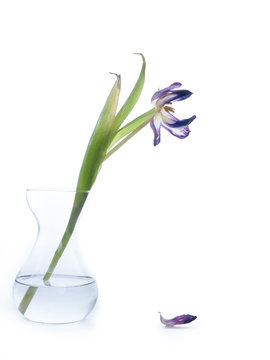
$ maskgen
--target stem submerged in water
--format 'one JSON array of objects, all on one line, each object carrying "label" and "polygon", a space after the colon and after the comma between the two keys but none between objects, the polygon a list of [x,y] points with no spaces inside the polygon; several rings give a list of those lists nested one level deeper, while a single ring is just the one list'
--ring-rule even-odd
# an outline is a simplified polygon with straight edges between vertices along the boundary
[{"label": "stem submerged in water", "polygon": [[37,287],[30,286],[26,292],[18,308],[21,313],[24,314],[28,307],[28,306],[30,303],[35,294],[38,289]]}]

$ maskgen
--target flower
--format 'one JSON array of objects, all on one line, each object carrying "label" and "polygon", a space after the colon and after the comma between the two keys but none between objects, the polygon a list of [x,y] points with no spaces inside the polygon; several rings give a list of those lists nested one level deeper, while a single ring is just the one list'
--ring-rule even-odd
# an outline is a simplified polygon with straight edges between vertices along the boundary
[{"label": "flower", "polygon": [[171,327],[175,325],[185,324],[189,323],[193,321],[198,317],[196,316],[190,315],[188,314],[177,316],[171,319],[165,319],[159,312],[160,316],[160,321],[165,325],[169,327]]},{"label": "flower", "polygon": [[190,131],[188,126],[196,117],[195,115],[188,119],[179,120],[171,113],[174,113],[174,110],[171,106],[172,102],[176,101],[180,101],[186,99],[192,95],[192,92],[185,90],[181,90],[177,89],[182,85],[176,81],[168,87],[158,91],[154,93],[151,100],[152,104],[156,107],[156,111],[152,117],[150,123],[152,129],[154,133],[154,146],[158,145],[160,141],[160,129],[161,125],[173,135],[181,139],[183,139],[189,135]]}]

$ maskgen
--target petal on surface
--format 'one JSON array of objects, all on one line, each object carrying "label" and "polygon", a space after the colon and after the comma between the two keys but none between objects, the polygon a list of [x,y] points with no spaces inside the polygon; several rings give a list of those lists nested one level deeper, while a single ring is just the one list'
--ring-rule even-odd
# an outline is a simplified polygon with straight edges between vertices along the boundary
[{"label": "petal on surface", "polygon": [[198,317],[196,316],[190,315],[188,314],[177,316],[171,319],[166,319],[160,314],[160,321],[165,325],[171,327],[175,325],[180,325],[189,323],[193,321]]},{"label": "petal on surface", "polygon": [[158,98],[159,98],[166,95],[169,91],[176,88],[181,86],[181,83],[177,82],[174,83],[170,85],[170,86],[156,92],[154,94],[151,99],[151,103],[152,102]]},{"label": "petal on surface", "polygon": [[154,133],[154,146],[158,145],[160,142],[160,128],[162,120],[161,116],[160,114],[156,114],[151,118],[150,125]]},{"label": "petal on surface", "polygon": [[181,101],[186,99],[192,95],[192,92],[191,92],[187,90],[174,90],[176,91],[171,91],[169,94],[162,97],[157,100],[156,105],[157,108],[162,108],[164,105],[174,101]]}]

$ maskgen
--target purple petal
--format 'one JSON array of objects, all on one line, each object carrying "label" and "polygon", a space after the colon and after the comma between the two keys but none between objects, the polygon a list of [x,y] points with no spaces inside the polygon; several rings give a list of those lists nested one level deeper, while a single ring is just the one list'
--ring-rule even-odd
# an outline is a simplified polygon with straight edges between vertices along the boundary
[{"label": "purple petal", "polygon": [[168,87],[158,91],[154,93],[154,94],[151,99],[151,102],[163,96],[164,96],[171,90],[181,86],[181,83],[176,82],[172,84]]},{"label": "purple petal", "polygon": [[150,123],[150,125],[154,133],[154,146],[158,145],[160,142],[160,130],[161,122],[160,115],[155,115],[151,118]]},{"label": "purple petal", "polygon": [[162,108],[164,105],[174,101],[181,101],[186,99],[192,95],[192,92],[191,92],[187,90],[174,90],[176,91],[172,91],[164,96],[158,99],[156,103],[156,107],[158,108]]},{"label": "purple petal", "polygon": [[193,321],[198,317],[196,316],[194,316],[189,314],[185,314],[185,315],[178,316],[172,319],[171,320],[177,324],[184,324],[189,323]]},{"label": "purple petal", "polygon": [[180,120],[178,119],[172,114],[168,112],[163,109],[161,112],[163,121],[164,122],[169,126],[174,128],[177,127],[186,126],[190,124],[196,117],[195,115],[187,119]]},{"label": "purple petal", "polygon": [[177,316],[171,319],[166,319],[160,314],[160,321],[165,325],[171,327],[175,325],[178,325],[185,324],[189,323],[193,321],[198,317],[196,316],[195,316],[187,314],[179,316]]},{"label": "purple petal", "polygon": [[189,127],[188,126],[184,126],[176,127],[176,128],[169,126],[166,122],[165,124],[163,121],[162,126],[173,135],[181,139],[183,139],[187,137],[189,135],[190,131]]}]

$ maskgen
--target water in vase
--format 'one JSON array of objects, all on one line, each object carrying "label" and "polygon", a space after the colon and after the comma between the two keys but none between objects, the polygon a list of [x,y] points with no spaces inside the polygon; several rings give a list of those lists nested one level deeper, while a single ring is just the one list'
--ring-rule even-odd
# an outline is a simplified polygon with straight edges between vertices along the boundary
[{"label": "water in vase", "polygon": [[87,276],[78,276],[58,275],[56,274],[51,276],[49,281],[44,282],[42,275],[23,276],[16,278],[13,289],[14,293],[15,304],[18,307],[23,297],[30,286],[37,289],[34,297],[28,308],[26,310],[24,315],[27,319],[39,322],[52,323],[63,323],[74,322],[83,319],[93,308],[96,302],[98,293],[96,282],[94,278]]}]

